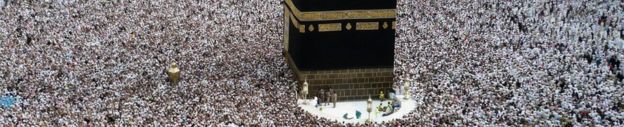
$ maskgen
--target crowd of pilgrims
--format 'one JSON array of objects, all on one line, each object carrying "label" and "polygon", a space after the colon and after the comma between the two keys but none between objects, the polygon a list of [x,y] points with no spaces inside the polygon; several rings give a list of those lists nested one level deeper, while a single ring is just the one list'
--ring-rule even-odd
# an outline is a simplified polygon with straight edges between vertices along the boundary
[{"label": "crowd of pilgrims", "polygon": [[[17,97],[17,103],[11,107],[0,109],[0,125],[44,126],[49,125],[158,125],[175,126],[191,124],[221,126],[235,125],[252,126],[368,126],[372,124],[347,124],[311,115],[297,107],[296,98],[297,84],[282,55],[283,9],[281,0],[214,0],[164,1],[98,0],[88,1],[66,0],[0,0],[0,95]],[[576,126],[597,125],[624,126],[623,74],[624,44],[624,2],[615,0],[611,1],[579,0],[571,1],[530,0],[525,1],[397,0],[398,22],[395,47],[395,84],[399,86],[411,80],[411,95],[417,102],[416,109],[401,119],[380,123],[373,123],[374,126],[453,125],[459,126],[512,125],[531,125]],[[182,79],[178,85],[169,85],[164,70],[175,61],[182,71]]]}]

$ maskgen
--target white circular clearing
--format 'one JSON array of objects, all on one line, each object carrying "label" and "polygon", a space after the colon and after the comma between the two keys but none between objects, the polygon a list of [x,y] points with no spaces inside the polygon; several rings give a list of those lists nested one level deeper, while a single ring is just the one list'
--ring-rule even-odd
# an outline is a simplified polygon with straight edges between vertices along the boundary
[{"label": "white circular clearing", "polygon": [[[343,101],[336,103],[336,108],[333,107],[333,103],[329,103],[329,105],[315,107],[316,103],[317,104],[315,99],[308,99],[308,104],[304,104],[304,100],[298,98],[298,106],[313,115],[336,121],[340,123],[365,123],[369,115],[367,111],[367,100]],[[416,102],[411,98],[404,100],[402,95],[398,95],[395,97],[400,98],[401,102],[401,107],[396,110],[390,115],[386,116],[382,116],[383,112],[375,112],[379,104],[382,103],[380,100],[373,100],[372,107],[373,110],[370,115],[371,121],[379,123],[383,122],[387,122],[396,119],[400,119],[404,116],[408,114],[415,109]],[[361,115],[359,119],[355,118],[356,111],[360,111]],[[354,119],[346,119],[342,116],[348,112],[348,117]],[[383,101],[383,105],[387,106],[388,100]]]}]

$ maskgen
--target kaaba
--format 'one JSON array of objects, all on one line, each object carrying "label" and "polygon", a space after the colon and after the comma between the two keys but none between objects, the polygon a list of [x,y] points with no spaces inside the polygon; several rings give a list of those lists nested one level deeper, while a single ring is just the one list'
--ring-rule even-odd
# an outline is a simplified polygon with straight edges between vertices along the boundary
[{"label": "kaaba", "polygon": [[396,21],[396,0],[285,0],[284,5],[284,55],[288,64],[295,74],[296,80],[300,82],[299,87],[306,80],[309,84],[309,98],[317,95],[321,89],[327,90],[331,89],[337,93],[339,100],[346,100],[361,99],[378,96],[380,91],[390,91],[393,83],[394,48]]}]

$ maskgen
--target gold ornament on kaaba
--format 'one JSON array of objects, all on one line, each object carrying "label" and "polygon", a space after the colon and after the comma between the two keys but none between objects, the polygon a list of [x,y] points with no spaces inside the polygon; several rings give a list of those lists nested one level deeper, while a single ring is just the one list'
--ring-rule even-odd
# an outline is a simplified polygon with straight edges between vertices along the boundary
[{"label": "gold ornament on kaaba", "polygon": [[309,25],[308,28],[308,30],[311,32],[315,30],[313,29],[315,29],[313,25]]},{"label": "gold ornament on kaaba", "polygon": [[170,67],[167,71],[167,73],[172,84],[175,85],[179,82],[180,76],[180,71],[176,63],[172,63],[170,66]]},{"label": "gold ornament on kaaba", "polygon": [[395,8],[389,9],[380,9],[358,10],[349,10],[327,11],[302,11],[294,4],[293,0],[285,0],[285,4],[290,7],[292,7],[292,14],[300,20],[303,21],[328,21],[332,20],[355,19],[379,19],[396,18],[397,13]]},{"label": "gold ornament on kaaba", "polygon": [[386,29],[388,28],[388,23],[383,23],[383,28]]},{"label": "gold ornament on kaaba", "polygon": [[347,23],[346,28],[347,30],[351,30],[352,27],[350,23]]}]

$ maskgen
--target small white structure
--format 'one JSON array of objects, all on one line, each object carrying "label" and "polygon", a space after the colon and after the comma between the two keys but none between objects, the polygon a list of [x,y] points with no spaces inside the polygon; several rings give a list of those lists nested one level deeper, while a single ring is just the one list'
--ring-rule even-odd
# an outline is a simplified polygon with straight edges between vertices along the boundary
[{"label": "small white structure", "polygon": [[307,100],[308,90],[308,84],[307,79],[306,79],[303,84],[303,87],[301,93],[303,97],[301,98],[305,100],[304,103],[304,104],[308,104],[308,98]]}]

